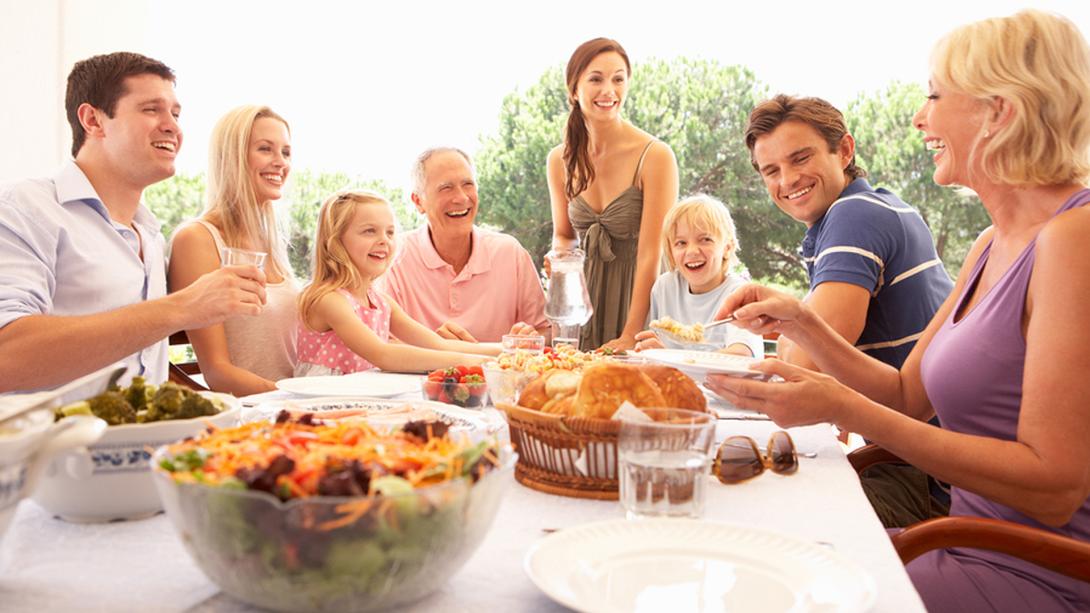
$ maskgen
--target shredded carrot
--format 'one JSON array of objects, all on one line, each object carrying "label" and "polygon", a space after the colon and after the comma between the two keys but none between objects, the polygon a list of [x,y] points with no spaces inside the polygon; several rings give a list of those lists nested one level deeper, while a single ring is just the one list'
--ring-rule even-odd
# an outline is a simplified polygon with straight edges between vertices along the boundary
[{"label": "shredded carrot", "polygon": [[[257,422],[227,429],[211,429],[195,438],[171,445],[168,451],[175,458],[190,452],[198,452],[203,459],[201,467],[189,469],[182,462],[171,475],[178,482],[202,482],[213,486],[230,480],[236,484],[241,470],[265,470],[282,455],[292,460],[292,470],[278,477],[277,484],[289,498],[304,498],[318,495],[319,484],[326,474],[343,470],[354,462],[382,473],[400,475],[414,487],[452,480],[463,476],[463,460],[458,456],[472,445],[466,438],[454,436],[432,437],[425,441],[401,431],[379,432],[362,420],[341,419],[331,423],[304,424],[290,421],[276,424]],[[355,521],[370,508],[369,504],[352,510],[341,517],[321,524],[327,530]],[[485,449],[484,456],[494,464],[498,464],[495,450]],[[369,492],[367,498],[378,497],[377,493]]]}]

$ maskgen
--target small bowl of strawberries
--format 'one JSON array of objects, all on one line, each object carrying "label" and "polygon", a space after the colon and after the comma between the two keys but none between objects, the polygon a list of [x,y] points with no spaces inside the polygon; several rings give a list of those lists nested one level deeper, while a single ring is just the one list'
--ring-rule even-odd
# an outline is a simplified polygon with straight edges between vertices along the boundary
[{"label": "small bowl of strawberries", "polygon": [[422,383],[422,390],[425,397],[431,400],[468,408],[481,408],[487,404],[487,385],[485,381],[483,369],[479,366],[457,366],[449,368],[439,369],[430,372]]}]

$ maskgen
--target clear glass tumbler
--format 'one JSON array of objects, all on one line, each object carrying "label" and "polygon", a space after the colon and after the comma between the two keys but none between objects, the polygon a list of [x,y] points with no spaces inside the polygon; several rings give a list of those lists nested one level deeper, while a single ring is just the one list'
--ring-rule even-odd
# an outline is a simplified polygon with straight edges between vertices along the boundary
[{"label": "clear glass tumbler", "polygon": [[716,425],[715,416],[708,413],[672,408],[639,408],[649,419],[644,420],[622,415],[618,444],[618,455],[620,483],[620,500],[628,518],[663,516],[700,517],[703,513],[710,461],[710,453]]}]

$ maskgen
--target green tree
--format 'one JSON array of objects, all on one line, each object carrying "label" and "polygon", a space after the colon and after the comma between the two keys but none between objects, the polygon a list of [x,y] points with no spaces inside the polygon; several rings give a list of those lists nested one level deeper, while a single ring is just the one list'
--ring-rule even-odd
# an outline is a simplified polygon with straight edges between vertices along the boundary
[{"label": "green tree", "polygon": [[929,152],[925,149],[920,132],[912,125],[912,118],[925,99],[925,93],[919,85],[893,82],[883,91],[873,95],[862,95],[849,105],[846,115],[849,127],[856,139],[858,163],[869,172],[871,184],[888,188],[917,209],[932,231],[938,253],[950,274],[956,277],[974,239],[990,222],[984,210],[973,196],[934,183],[932,176],[934,166]]},{"label": "green tree", "polygon": [[203,209],[206,185],[206,178],[203,172],[196,174],[177,174],[169,179],[145,188],[143,197],[145,205],[153,212],[161,224],[164,236],[169,240],[177,226],[183,221],[197,217]]},{"label": "green tree", "polygon": [[[749,70],[708,60],[679,59],[671,61],[651,60],[637,65],[624,113],[634,124],[670,144],[678,158],[681,195],[702,191],[722,199],[733,212],[743,250],[740,258],[753,275],[795,285],[804,282],[805,272],[797,255],[797,245],[803,231],[771,205],[758,175],[753,170],[742,138],[750,109],[766,95],[766,89]],[[504,97],[496,133],[483,138],[478,157],[482,220],[516,236],[539,262],[551,243],[552,222],[544,164],[549,150],[561,141],[567,113],[566,91],[560,67],[547,70],[538,81],[524,92],[516,91]]]}]

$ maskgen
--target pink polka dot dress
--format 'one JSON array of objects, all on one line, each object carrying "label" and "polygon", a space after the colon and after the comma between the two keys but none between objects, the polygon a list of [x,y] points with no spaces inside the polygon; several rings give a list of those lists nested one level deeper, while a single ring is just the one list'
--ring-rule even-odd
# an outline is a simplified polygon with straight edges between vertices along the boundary
[{"label": "pink polka dot dress", "polygon": [[[295,370],[295,376],[339,375],[372,369],[374,365],[348,348],[333,330],[318,332],[309,329],[300,321],[297,342],[298,361]],[[368,307],[346,289],[339,289],[338,292],[348,300],[356,315],[384,341],[389,340],[391,309],[387,301],[372,289],[367,292],[368,300],[373,307]]]}]

